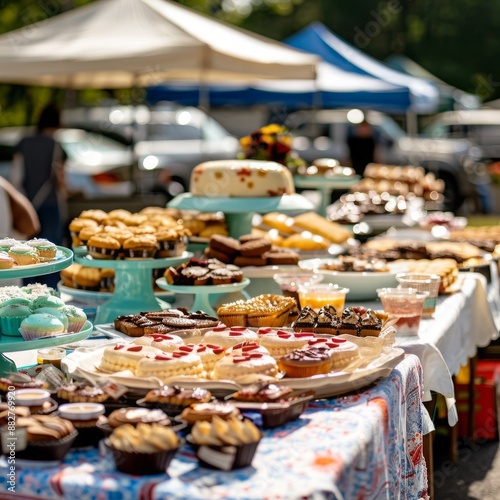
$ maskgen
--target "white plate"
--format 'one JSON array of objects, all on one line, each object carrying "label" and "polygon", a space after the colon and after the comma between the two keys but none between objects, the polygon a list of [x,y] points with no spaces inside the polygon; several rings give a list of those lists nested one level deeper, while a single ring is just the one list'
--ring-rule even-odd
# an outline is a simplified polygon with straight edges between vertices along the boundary
[{"label": "white plate", "polygon": [[[385,345],[379,354],[359,367],[350,372],[344,371],[304,378],[283,378],[279,380],[279,384],[288,385],[295,389],[314,390],[316,398],[329,397],[362,388],[378,379],[389,375],[392,370],[404,357],[403,349],[389,345]],[[164,381],[154,378],[137,378],[129,371],[107,374],[100,372],[98,368],[101,360],[104,347],[99,347],[94,349],[77,350],[67,356],[62,362],[66,372],[73,377],[81,377],[94,382],[102,378],[118,383],[130,388],[143,389],[150,389],[176,383],[186,387],[201,387],[212,390],[235,392],[244,385],[228,380],[215,381],[193,377],[177,377]],[[249,380],[248,383],[253,383],[257,380]]]},{"label": "white plate", "polygon": [[391,266],[390,262],[388,265],[392,271],[386,272],[345,272],[333,271],[326,269],[321,269],[320,266],[327,263],[333,259],[310,259],[299,262],[299,267],[304,270],[312,271],[322,275],[323,277],[322,283],[333,283],[350,290],[345,299],[350,302],[355,301],[372,300],[377,298],[377,289],[387,287],[396,287],[398,284],[396,277],[396,273],[407,271],[403,266]]}]

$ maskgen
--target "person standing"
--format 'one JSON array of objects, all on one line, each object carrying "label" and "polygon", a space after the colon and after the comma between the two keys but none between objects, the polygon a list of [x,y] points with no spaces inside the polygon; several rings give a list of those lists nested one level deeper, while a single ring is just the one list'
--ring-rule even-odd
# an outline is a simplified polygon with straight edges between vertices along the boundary
[{"label": "person standing", "polygon": [[365,119],[358,124],[357,124],[348,138],[347,143],[349,151],[351,167],[356,171],[356,174],[362,176],[365,168],[367,164],[375,162],[376,164],[378,161],[378,157],[377,142],[371,124]]},{"label": "person standing", "polygon": [[[66,220],[66,191],[64,179],[64,165],[66,156],[59,143],[55,140],[54,135],[60,126],[60,113],[58,107],[51,103],[43,109],[38,120],[36,134],[23,138],[16,147],[10,179],[13,185],[23,192],[32,203],[38,215],[40,222],[40,232],[35,236],[45,238],[57,245],[63,245]],[[58,274],[41,276],[37,280],[55,288],[58,280]]]}]

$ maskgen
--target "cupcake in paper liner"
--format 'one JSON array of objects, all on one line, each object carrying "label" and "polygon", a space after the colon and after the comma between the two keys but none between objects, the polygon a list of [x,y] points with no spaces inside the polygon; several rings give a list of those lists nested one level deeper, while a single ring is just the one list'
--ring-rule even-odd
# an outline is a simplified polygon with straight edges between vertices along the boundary
[{"label": "cupcake in paper liner", "polygon": [[20,304],[10,304],[0,308],[0,333],[9,336],[21,336],[19,329],[23,320],[32,314],[32,310],[27,306]]},{"label": "cupcake in paper liner", "polygon": [[19,329],[24,340],[31,340],[39,338],[57,335],[64,333],[65,329],[63,323],[54,316],[44,313],[37,313],[27,316],[21,323]]},{"label": "cupcake in paper liner", "polygon": [[68,320],[68,324],[67,331],[70,333],[76,333],[81,331],[87,320],[87,316],[83,309],[73,306],[68,306],[63,307],[63,311],[66,316]]},{"label": "cupcake in paper liner", "polygon": [[191,430],[190,441],[196,448],[196,455],[202,465],[227,471],[251,465],[259,443],[261,439],[261,433],[253,422],[248,419],[242,420],[236,417],[226,420],[216,416],[210,421],[197,421]]},{"label": "cupcake in paper liner", "polygon": [[175,454],[181,446],[183,442],[171,428],[158,424],[152,424],[140,423],[135,427],[129,424],[125,424],[113,430],[111,434],[104,442],[105,447],[111,452],[117,469],[122,472],[137,475],[147,475],[164,473]]}]

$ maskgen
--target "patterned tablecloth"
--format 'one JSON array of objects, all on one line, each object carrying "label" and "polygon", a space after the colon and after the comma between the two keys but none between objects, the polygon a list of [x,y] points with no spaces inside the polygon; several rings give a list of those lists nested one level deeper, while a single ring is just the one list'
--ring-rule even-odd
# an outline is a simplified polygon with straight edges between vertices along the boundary
[{"label": "patterned tablecloth", "polygon": [[312,401],[300,418],[282,427],[265,431],[251,466],[231,472],[226,472],[200,467],[191,446],[184,445],[168,467],[168,474],[138,477],[116,472],[111,458],[95,450],[70,452],[62,465],[42,468],[16,465],[15,478],[15,494],[9,495],[6,461],[0,462],[0,499],[15,498],[114,499],[204,499],[357,499],[399,498],[418,499],[426,496],[427,486],[426,467],[422,452],[422,439],[428,416],[421,403],[422,371],[417,356],[409,355],[387,377],[356,393],[325,400]]}]

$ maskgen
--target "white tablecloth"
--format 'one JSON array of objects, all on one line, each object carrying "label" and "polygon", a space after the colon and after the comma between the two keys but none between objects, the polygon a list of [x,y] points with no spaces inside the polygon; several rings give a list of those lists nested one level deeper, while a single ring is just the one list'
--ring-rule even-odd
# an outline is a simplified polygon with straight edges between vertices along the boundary
[{"label": "white tablecloth", "polygon": [[[424,377],[424,401],[431,400],[431,390],[445,396],[448,409],[448,420],[450,425],[455,425],[459,419],[455,405],[454,388],[452,376],[457,374],[462,366],[466,364],[469,358],[475,355],[478,347],[484,347],[498,337],[500,320],[500,301],[498,297],[498,273],[496,269],[492,277],[492,283],[488,285],[485,277],[478,273],[461,273],[462,286],[459,292],[439,297],[434,318],[421,320],[418,336],[396,336],[396,344],[407,352],[418,356],[422,364]],[[363,305],[380,309],[380,302]]]}]

